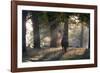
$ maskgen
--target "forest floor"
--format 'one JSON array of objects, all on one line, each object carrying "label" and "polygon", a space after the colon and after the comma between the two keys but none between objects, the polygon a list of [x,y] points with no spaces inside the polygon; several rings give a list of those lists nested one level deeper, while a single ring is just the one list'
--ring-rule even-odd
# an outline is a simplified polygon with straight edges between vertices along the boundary
[{"label": "forest floor", "polygon": [[51,48],[41,49],[37,49],[33,51],[32,50],[28,51],[27,56],[24,55],[23,58],[23,62],[32,61],[50,61],[63,60],[74,60],[85,59],[89,59],[89,54],[90,54],[88,49],[82,48],[67,48],[67,50],[65,53],[61,47],[57,48]]}]

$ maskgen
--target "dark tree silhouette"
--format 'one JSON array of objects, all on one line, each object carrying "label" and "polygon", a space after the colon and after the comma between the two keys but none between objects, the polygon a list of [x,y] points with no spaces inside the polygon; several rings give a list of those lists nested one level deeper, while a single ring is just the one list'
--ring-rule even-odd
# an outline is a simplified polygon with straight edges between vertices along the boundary
[{"label": "dark tree silhouette", "polygon": [[34,48],[40,48],[40,36],[39,29],[38,16],[39,12],[38,11],[34,11],[33,13],[32,11],[32,18],[33,26],[34,32],[33,30],[34,36]]},{"label": "dark tree silhouette", "polygon": [[66,34],[64,32],[63,37],[61,43],[62,48],[64,51],[65,53],[66,51],[68,46],[68,42]]},{"label": "dark tree silhouette", "polygon": [[61,43],[62,47],[66,53],[66,49],[68,48],[68,15],[66,14],[63,15],[64,23],[65,23],[64,26],[64,32]]},{"label": "dark tree silhouette", "polygon": [[83,47],[83,35],[84,29],[83,28],[83,24],[81,24],[81,29],[80,40],[80,47]]},{"label": "dark tree silhouette", "polygon": [[[83,47],[83,41],[84,37],[83,39],[83,33],[84,31],[83,26],[85,26],[89,28],[89,32],[88,35],[89,33],[88,39],[89,37],[88,42],[88,50],[90,47],[90,37],[89,39],[90,33],[90,14],[80,14],[80,19],[82,24],[81,25],[81,34],[80,43],[80,47]],[[86,25],[83,23],[84,21],[86,24]]]},{"label": "dark tree silhouette", "polygon": [[26,25],[25,27],[26,21],[26,17],[28,13],[27,11],[22,11],[22,46],[23,52],[26,52],[26,38],[25,40],[26,32]]},{"label": "dark tree silhouette", "polygon": [[57,33],[56,29],[58,22],[56,20],[57,17],[57,13],[49,12],[47,14],[48,18],[48,21],[50,25],[50,30],[51,38],[50,47],[57,47],[57,39],[56,36],[57,38]]}]

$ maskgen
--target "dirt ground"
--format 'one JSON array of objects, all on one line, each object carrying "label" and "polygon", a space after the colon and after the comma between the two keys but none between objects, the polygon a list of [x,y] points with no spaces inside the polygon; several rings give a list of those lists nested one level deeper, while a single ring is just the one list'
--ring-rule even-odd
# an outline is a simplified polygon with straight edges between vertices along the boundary
[{"label": "dirt ground", "polygon": [[67,50],[65,53],[64,50],[60,47],[58,48],[50,48],[40,49],[36,49],[28,51],[27,52],[24,56],[23,54],[23,62],[31,61],[35,62],[36,61],[49,61],[64,60],[74,60],[85,59],[89,59],[90,58],[89,54],[90,56],[90,53],[88,49],[82,48],[67,48]]}]

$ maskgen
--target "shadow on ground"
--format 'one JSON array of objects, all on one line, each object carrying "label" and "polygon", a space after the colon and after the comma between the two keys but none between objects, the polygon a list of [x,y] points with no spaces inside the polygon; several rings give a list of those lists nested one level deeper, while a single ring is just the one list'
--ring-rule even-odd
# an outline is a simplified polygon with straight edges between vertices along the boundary
[{"label": "shadow on ground", "polygon": [[40,49],[42,50],[38,49],[39,50],[33,50],[29,51],[23,55],[23,62],[33,61],[31,62],[40,61],[50,61],[63,60],[74,60],[85,59],[89,59],[90,57],[90,51],[88,49],[82,48],[69,48],[68,47],[67,52],[64,52],[61,47],[57,48],[52,48]]}]

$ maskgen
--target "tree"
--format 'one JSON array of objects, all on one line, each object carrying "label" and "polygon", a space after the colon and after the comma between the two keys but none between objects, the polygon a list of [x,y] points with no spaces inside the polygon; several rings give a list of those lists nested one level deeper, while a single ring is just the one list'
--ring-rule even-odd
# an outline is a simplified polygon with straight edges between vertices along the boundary
[{"label": "tree", "polygon": [[25,27],[26,21],[26,17],[28,13],[27,11],[22,11],[22,46],[23,52],[26,52],[26,38],[25,40],[26,32],[26,25]]},{"label": "tree", "polygon": [[54,12],[56,13],[52,12],[48,12],[47,14],[48,18],[48,21],[50,26],[50,30],[51,38],[50,47],[57,47],[57,37],[56,39],[57,35],[57,31],[56,28],[58,24],[57,19],[58,13]]},{"label": "tree", "polygon": [[34,11],[33,13],[32,11],[32,18],[33,26],[34,32],[33,30],[34,36],[34,48],[40,48],[40,36],[39,29],[38,16],[39,12],[38,11]]},{"label": "tree", "polygon": [[89,31],[88,35],[89,33],[88,40],[88,48],[90,48],[90,37],[89,39],[90,33],[90,15],[88,14],[80,14],[80,19],[82,24],[81,25],[81,29],[80,42],[80,46],[83,47],[83,41],[84,37],[83,39],[84,32],[83,34],[84,30],[84,28],[82,27],[86,26],[89,30]]},{"label": "tree", "polygon": [[64,26],[64,30],[63,34],[62,43],[63,44],[62,47],[65,47],[66,50],[68,47],[68,14],[65,14],[64,12],[63,16]]}]

